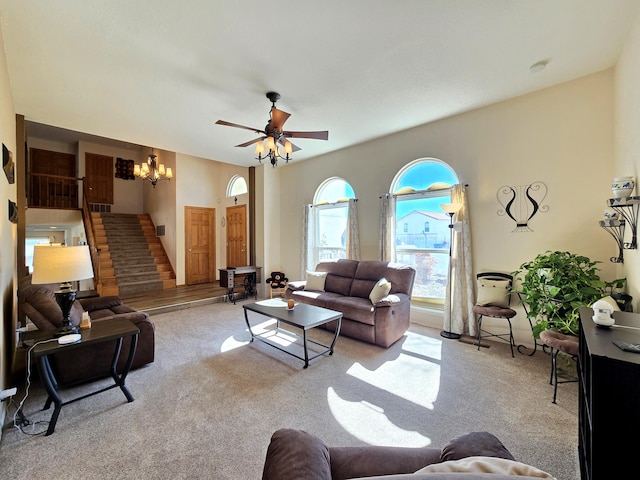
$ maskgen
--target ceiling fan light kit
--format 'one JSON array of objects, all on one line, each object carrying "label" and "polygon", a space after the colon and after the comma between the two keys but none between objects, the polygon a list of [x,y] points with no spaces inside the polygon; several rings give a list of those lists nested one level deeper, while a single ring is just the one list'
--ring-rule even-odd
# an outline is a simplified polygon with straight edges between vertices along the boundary
[{"label": "ceiling fan light kit", "polygon": [[[303,132],[285,131],[283,127],[290,114],[276,108],[275,103],[281,97],[279,93],[275,92],[267,92],[266,96],[272,103],[269,120],[263,131],[258,129],[221,120],[217,120],[216,124],[235,127],[253,131],[256,133],[263,134],[263,136],[235,146],[240,147],[245,147],[256,143],[255,151],[256,158],[261,164],[263,159],[269,159],[272,167],[277,166],[278,159],[284,159],[287,163],[292,158],[293,152],[301,150],[300,148],[290,142],[287,138],[304,138],[324,140],[328,140],[328,131]],[[278,143],[283,147],[281,151]]]}]

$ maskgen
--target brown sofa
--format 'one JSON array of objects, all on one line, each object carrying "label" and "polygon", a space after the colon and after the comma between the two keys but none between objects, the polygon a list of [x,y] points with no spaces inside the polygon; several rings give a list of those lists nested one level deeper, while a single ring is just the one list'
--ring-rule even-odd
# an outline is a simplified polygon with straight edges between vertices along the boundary
[{"label": "brown sofa", "polygon": [[416,448],[379,446],[329,447],[319,438],[302,430],[280,429],[273,434],[267,450],[262,480],[341,480],[365,478],[369,480],[517,480],[541,478],[553,479],[551,475],[536,468],[517,461],[504,445],[493,435],[487,432],[471,432],[452,439],[442,449],[431,447]]},{"label": "brown sofa", "polygon": [[[146,312],[137,311],[125,305],[118,296],[105,296],[75,300],[71,310],[71,320],[74,325],[80,325],[83,312],[87,311],[92,322],[105,322],[115,318],[128,318],[140,331],[138,342],[133,362],[132,369],[154,362],[155,346],[155,327]],[[61,352],[52,356],[51,361],[52,370],[59,384],[65,386],[81,383],[110,376],[110,367],[115,349],[115,342],[106,342]],[[29,318],[43,335],[53,335],[62,322],[62,312],[55,299],[54,293],[58,285],[31,285],[31,274],[20,281],[18,292],[18,305],[22,313]],[[131,338],[127,337],[123,341],[118,367],[121,372],[128,356]]]},{"label": "brown sofa", "polygon": [[[387,348],[402,337],[410,326],[410,299],[416,271],[410,266],[396,263],[377,261],[360,261],[342,259],[338,260],[321,262],[316,266],[316,272],[327,272],[323,290],[310,290],[306,288],[307,281],[288,282],[285,292],[285,298],[342,312],[343,316],[340,334]],[[374,304],[369,297],[374,285],[384,277],[392,284],[390,293]],[[336,322],[332,322],[325,327],[335,331]]]}]

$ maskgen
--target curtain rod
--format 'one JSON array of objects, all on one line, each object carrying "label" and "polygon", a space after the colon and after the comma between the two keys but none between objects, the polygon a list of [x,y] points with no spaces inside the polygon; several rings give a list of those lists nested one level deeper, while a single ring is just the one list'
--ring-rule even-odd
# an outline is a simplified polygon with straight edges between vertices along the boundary
[{"label": "curtain rod", "polygon": [[[428,190],[429,189],[418,190],[409,193],[420,193],[428,191],[435,192],[442,190],[450,190],[453,185],[450,187],[442,189],[438,189]],[[379,196],[379,200],[385,196],[389,196],[390,195],[396,197],[404,195],[402,194],[386,193]],[[464,189],[465,188],[469,187],[469,184],[463,184]]]},{"label": "curtain rod", "polygon": [[319,206],[330,205],[336,205],[342,203],[349,203],[347,202],[351,200],[352,200],[356,202],[358,201],[358,198],[350,198],[345,201],[343,201],[329,202],[317,204],[308,204],[311,208]]}]

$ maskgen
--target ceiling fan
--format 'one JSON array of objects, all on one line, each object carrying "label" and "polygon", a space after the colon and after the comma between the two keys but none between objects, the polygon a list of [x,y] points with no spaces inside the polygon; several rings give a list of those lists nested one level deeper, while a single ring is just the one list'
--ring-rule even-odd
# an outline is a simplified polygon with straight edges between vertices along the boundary
[{"label": "ceiling fan", "polygon": [[[240,147],[246,147],[255,143],[256,147],[255,151],[257,158],[260,162],[268,157],[270,159],[272,166],[276,167],[278,158],[285,159],[287,163],[292,157],[293,151],[300,151],[299,147],[291,143],[288,138],[304,138],[324,140],[328,140],[328,131],[324,131],[304,132],[283,130],[284,123],[290,116],[290,114],[276,108],[275,104],[281,97],[279,93],[275,92],[267,92],[266,97],[273,103],[270,112],[270,119],[263,130],[221,120],[217,120],[216,124],[245,129],[261,134],[262,136],[244,143],[235,146]],[[276,143],[282,144],[283,148],[282,154]]]}]

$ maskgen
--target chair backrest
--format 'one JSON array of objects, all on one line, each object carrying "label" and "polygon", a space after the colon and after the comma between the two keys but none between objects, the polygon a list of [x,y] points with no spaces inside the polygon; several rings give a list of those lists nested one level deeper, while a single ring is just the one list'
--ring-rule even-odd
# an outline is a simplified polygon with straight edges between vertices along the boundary
[{"label": "chair backrest", "polygon": [[481,272],[476,275],[477,281],[477,288],[476,305],[491,305],[507,307],[510,306],[511,294],[511,290],[513,279],[512,275],[500,272]]}]

